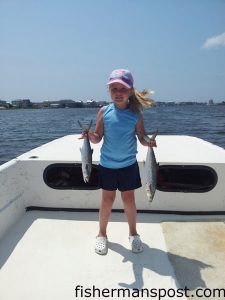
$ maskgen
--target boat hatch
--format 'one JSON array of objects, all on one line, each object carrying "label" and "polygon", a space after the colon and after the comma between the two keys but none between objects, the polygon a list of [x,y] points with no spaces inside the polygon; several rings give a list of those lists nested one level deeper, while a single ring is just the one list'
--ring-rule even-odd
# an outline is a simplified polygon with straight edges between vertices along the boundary
[{"label": "boat hatch", "polygon": [[98,166],[92,163],[92,169],[91,176],[88,183],[85,183],[83,179],[81,163],[57,163],[48,166],[44,171],[43,176],[44,182],[50,187],[54,189],[61,189],[66,190],[64,189],[83,190],[91,190],[98,189]]},{"label": "boat hatch", "polygon": [[216,186],[218,178],[217,179],[217,174],[214,169],[207,166],[197,165],[163,165],[159,167],[157,175],[157,189],[161,191],[168,192],[175,192],[196,193],[200,193],[207,192],[211,190]]}]

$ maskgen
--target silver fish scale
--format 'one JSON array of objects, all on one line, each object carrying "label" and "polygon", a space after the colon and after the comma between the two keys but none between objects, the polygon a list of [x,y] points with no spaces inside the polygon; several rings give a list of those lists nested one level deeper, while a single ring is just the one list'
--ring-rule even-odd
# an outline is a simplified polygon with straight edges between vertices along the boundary
[{"label": "silver fish scale", "polygon": [[92,163],[92,151],[90,143],[88,136],[87,135],[84,139],[84,140],[81,150],[81,154],[82,162],[87,163]]},{"label": "silver fish scale", "polygon": [[[157,171],[158,167],[155,156],[153,148],[149,147],[148,148],[145,164],[145,186],[147,194],[147,197],[150,202],[152,202],[155,194],[157,182]],[[152,136],[151,140],[154,140],[158,132],[156,130],[156,133]],[[149,142],[150,138],[146,136],[145,139],[148,143]]]},{"label": "silver fish scale", "polygon": [[[91,147],[88,135],[87,135],[84,137],[84,141],[82,146],[80,149],[81,153],[82,171],[83,175],[83,179],[85,183],[89,182],[90,176],[91,176],[92,166],[92,157],[93,149],[91,149]],[[80,122],[78,122],[81,127],[84,130],[82,131],[87,133],[91,126],[92,122],[92,120],[88,128],[84,128]]]},{"label": "silver fish scale", "polygon": [[153,200],[156,188],[157,180],[157,163],[155,157],[154,151],[153,149],[149,147],[148,150],[146,158],[145,167],[145,175],[146,187],[147,197],[150,202]]}]

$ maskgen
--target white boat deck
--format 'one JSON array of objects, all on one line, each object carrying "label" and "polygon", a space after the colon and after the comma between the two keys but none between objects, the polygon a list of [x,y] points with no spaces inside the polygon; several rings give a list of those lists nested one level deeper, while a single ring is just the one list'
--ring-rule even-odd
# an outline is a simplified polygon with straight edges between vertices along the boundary
[{"label": "white boat deck", "polygon": [[[224,181],[225,151],[221,148],[196,138],[184,136],[157,136],[156,161],[161,165],[199,165],[213,169],[217,175],[216,187],[206,192],[200,193],[165,192],[158,190],[151,205],[147,202],[145,189],[141,188],[136,191],[137,208],[145,213],[138,213],[138,230],[144,244],[144,252],[137,254],[131,253],[128,238],[128,226],[123,213],[113,212],[108,228],[109,250],[106,256],[97,255],[94,250],[95,237],[98,231],[98,212],[60,211],[25,211],[26,207],[66,208],[75,209],[99,209],[100,190],[53,189],[44,182],[43,172],[51,165],[63,163],[69,164],[80,163],[80,154],[78,150],[82,143],[76,135],[69,135],[32,150],[1,166],[0,173],[0,300],[31,300],[117,299],[185,299],[185,291],[192,300],[225,299],[225,190]],[[144,183],[144,164],[147,148],[139,144],[137,158],[143,185]],[[156,212],[209,213],[204,216],[198,215],[152,214],[148,211]],[[100,144],[94,145],[93,162],[98,164],[99,158]],[[119,209],[123,208],[119,193],[113,207]]]},{"label": "white boat deck", "polygon": [[[134,254],[129,250],[127,224],[122,213],[112,213],[111,220],[108,227],[109,245],[109,250],[106,256],[95,255],[94,248],[95,237],[98,230],[98,214],[94,212],[68,212],[30,211],[25,214],[3,238],[0,242],[0,300],[7,300],[37,300],[85,299],[85,289],[96,289],[89,299],[118,299],[117,294],[119,290],[122,299],[151,299],[147,294],[147,290],[138,298],[136,289],[141,293],[141,289],[165,289],[172,296],[174,290],[184,286],[188,287],[193,295],[196,288],[225,288],[225,277],[224,273],[225,265],[225,216],[184,216],[149,214],[139,213],[138,218],[138,229],[144,244],[144,253]],[[123,298],[122,289],[129,289],[137,294],[128,296],[128,290],[124,290],[125,294]],[[82,286],[83,296],[81,291],[75,293],[76,286]],[[176,297],[172,299],[185,299],[185,297]],[[166,296],[160,299],[171,299]],[[98,295],[99,291],[105,295]],[[194,295],[191,299],[198,299]],[[212,299],[225,299],[216,297]]]}]

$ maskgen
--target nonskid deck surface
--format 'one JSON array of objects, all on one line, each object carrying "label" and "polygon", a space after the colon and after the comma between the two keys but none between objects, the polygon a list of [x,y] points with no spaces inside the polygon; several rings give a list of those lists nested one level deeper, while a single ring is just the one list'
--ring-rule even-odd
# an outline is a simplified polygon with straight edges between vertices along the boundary
[{"label": "nonskid deck surface", "polygon": [[[118,294],[123,299],[150,299],[150,290],[158,294],[160,289],[164,289],[170,296],[177,292],[177,288],[189,288],[193,293],[198,288],[224,288],[225,248],[223,241],[218,244],[220,239],[225,241],[225,232],[224,217],[218,217],[213,221],[208,222],[208,219],[203,217],[199,220],[192,217],[144,214],[138,214],[138,229],[144,244],[144,253],[134,254],[130,251],[127,224],[122,213],[113,213],[108,227],[109,249],[107,256],[97,255],[94,251],[94,243],[98,228],[98,214],[87,212],[58,212],[32,211],[25,214],[0,242],[0,299],[4,300],[51,299],[85,299],[85,295],[90,299],[118,299]],[[208,241],[207,232],[210,234],[211,244],[206,247]],[[198,245],[199,237],[205,235]],[[165,294],[161,299],[170,299]],[[172,299],[185,299],[185,297],[176,297]],[[210,251],[215,251],[213,256]],[[162,296],[165,291],[161,290]],[[219,235],[215,234],[219,231]]]}]

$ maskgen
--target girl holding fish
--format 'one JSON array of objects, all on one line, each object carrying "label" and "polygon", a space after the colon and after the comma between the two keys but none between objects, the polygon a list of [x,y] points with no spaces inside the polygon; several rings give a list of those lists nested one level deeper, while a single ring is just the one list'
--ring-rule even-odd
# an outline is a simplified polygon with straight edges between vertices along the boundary
[{"label": "girl holding fish", "polygon": [[142,252],[143,248],[141,240],[136,228],[136,218],[137,214],[135,200],[135,189],[141,187],[141,183],[138,164],[136,160],[137,148],[136,134],[142,145],[152,147],[156,146],[155,140],[147,142],[145,138],[146,134],[143,122],[143,117],[141,113],[142,109],[152,105],[153,101],[146,98],[149,92],[145,90],[141,92],[136,91],[133,86],[133,76],[129,70],[121,69],[117,69],[112,72],[107,84],[112,101],[109,105],[102,107],[99,111],[94,132],[88,132],[88,137],[92,143],[99,143],[103,137],[103,143],[101,150],[99,169],[99,183],[102,190],[102,199],[99,214],[99,232],[96,238],[95,252],[99,254],[106,254],[108,250],[107,232],[106,231],[117,189],[121,192],[121,196],[127,221],[129,226],[129,238],[131,249],[134,253]]}]

